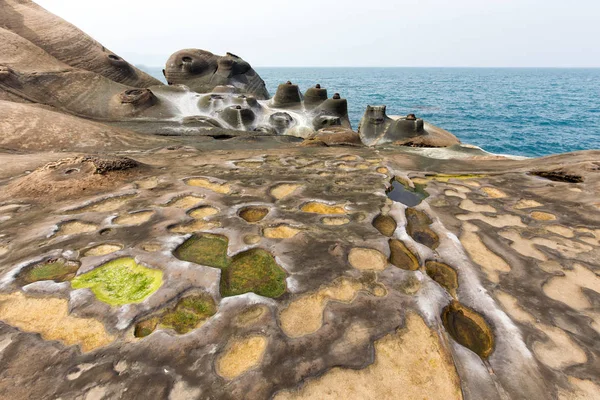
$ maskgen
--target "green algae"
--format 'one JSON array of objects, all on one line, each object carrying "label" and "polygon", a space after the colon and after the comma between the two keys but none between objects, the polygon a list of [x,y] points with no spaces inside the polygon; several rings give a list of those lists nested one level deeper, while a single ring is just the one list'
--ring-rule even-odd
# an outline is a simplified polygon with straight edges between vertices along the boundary
[{"label": "green algae", "polygon": [[195,329],[204,321],[216,313],[216,306],[212,297],[206,293],[202,293],[185,297],[180,300],[173,309],[164,309],[159,315],[151,317],[136,324],[134,331],[134,336],[139,337],[144,337],[149,335],[158,327],[162,327],[173,330],[179,334],[185,334]]},{"label": "green algae", "polygon": [[204,233],[194,235],[178,247],[174,252],[174,256],[181,260],[216,268],[223,269],[229,265],[229,261],[227,255],[228,239],[226,236]]},{"label": "green algae", "polygon": [[162,284],[162,271],[145,267],[136,263],[133,258],[121,258],[111,261],[91,271],[76,277],[71,281],[72,287],[75,289],[90,288],[99,300],[110,305],[121,305],[133,303],[140,303],[157,290]]},{"label": "green algae", "polygon": [[49,260],[30,266],[18,275],[17,280],[21,282],[24,285],[39,281],[51,280],[57,282],[64,282],[72,280],[80,266],[78,262],[66,260],[62,258]]},{"label": "green algae", "polygon": [[228,238],[225,236],[206,233],[200,233],[191,237],[174,251],[174,255],[179,259],[197,264],[222,269],[220,288],[222,297],[234,296],[250,292],[267,297],[275,298],[281,296],[286,290],[286,273],[276,262],[273,256],[265,250],[255,248],[236,255],[232,258],[227,257]]},{"label": "green algae", "polygon": [[223,271],[221,282],[221,295],[224,297],[233,296],[251,292],[267,297],[276,298],[282,295],[286,290],[286,273],[276,262],[273,256],[265,250],[261,249],[252,249],[239,254],[234,257],[229,267]]}]

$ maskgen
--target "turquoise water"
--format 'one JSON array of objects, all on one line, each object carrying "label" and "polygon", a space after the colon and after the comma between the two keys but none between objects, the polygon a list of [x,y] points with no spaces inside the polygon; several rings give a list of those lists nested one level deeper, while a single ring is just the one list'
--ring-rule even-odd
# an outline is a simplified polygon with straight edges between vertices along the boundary
[{"label": "turquoise water", "polygon": [[[388,115],[404,115],[412,113],[455,134],[463,142],[479,146],[489,152],[533,157],[579,150],[600,149],[600,69],[481,69],[459,68],[256,68],[273,96],[278,84],[289,80],[300,85],[302,91],[318,82],[329,90],[330,97],[335,92],[348,99],[350,119],[355,130],[367,105],[387,105]],[[161,69],[150,69],[153,75],[162,78]]]}]

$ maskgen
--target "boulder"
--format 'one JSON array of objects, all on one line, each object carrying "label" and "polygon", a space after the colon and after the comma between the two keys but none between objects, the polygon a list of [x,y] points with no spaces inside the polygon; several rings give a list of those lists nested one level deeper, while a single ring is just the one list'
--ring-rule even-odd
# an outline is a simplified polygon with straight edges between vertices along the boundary
[{"label": "boulder", "polygon": [[182,84],[199,93],[209,93],[214,92],[216,87],[223,86],[232,86],[236,92],[253,95],[258,99],[266,99],[270,97],[264,82],[248,62],[233,54],[227,52],[225,56],[218,56],[208,51],[197,49],[183,49],[170,56],[163,71],[169,85]]}]

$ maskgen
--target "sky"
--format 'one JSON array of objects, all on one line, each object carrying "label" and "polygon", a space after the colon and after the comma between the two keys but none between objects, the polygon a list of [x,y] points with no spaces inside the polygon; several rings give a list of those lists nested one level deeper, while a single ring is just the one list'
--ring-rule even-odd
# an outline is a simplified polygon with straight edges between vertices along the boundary
[{"label": "sky", "polygon": [[183,48],[200,48],[220,55],[228,51],[242,57],[256,67],[331,66],[376,67],[600,67],[600,0],[375,0],[228,0],[224,1],[188,0],[109,0],[93,1],[71,0],[36,0],[38,4],[74,24],[111,50],[135,64],[161,67],[172,53]]}]

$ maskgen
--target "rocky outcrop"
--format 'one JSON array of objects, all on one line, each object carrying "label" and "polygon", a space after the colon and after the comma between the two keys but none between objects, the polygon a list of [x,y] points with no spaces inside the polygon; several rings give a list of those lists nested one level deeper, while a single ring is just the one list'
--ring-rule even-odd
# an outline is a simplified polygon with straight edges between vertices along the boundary
[{"label": "rocky outcrop", "polygon": [[264,82],[248,62],[233,54],[228,53],[224,56],[218,56],[208,51],[196,49],[185,49],[177,52],[170,56],[163,71],[169,85],[182,84],[188,86],[191,90],[201,93],[210,93],[218,86],[232,86],[239,92],[252,95],[259,99],[266,99],[270,97]]},{"label": "rocky outcrop", "polygon": [[358,131],[363,143],[368,146],[373,146],[387,144],[391,144],[418,147],[448,147],[461,142],[452,134],[442,129],[429,124],[418,118],[413,114],[403,117],[396,117],[390,118],[386,113],[386,106],[372,106],[368,105],[364,115],[359,124]]},{"label": "rocky outcrop", "polygon": [[[116,82],[129,86],[142,88],[154,85],[162,85],[161,82],[130,64],[120,57],[107,49],[92,38],[71,24],[44,9],[30,0],[0,0],[0,27],[11,31],[27,40],[61,62],[75,68],[96,73]],[[36,59],[33,54],[24,53],[31,63],[35,65]]]}]

